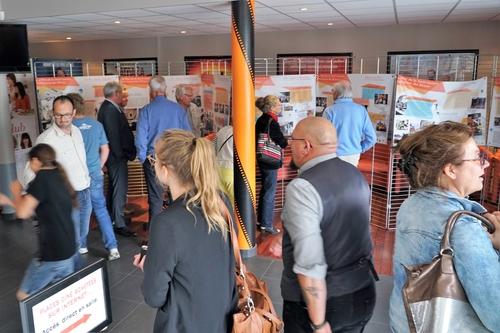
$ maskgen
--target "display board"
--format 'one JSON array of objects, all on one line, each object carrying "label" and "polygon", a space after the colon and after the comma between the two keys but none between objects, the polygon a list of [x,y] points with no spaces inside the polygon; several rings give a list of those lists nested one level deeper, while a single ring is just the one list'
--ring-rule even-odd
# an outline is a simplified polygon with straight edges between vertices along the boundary
[{"label": "display board", "polygon": [[17,175],[18,179],[22,179],[25,167],[28,157],[28,153],[39,133],[35,88],[33,74],[14,74],[18,83],[22,85],[25,93],[27,97],[22,98],[18,87],[12,88],[12,91],[9,91],[9,106],[11,118],[11,123]]},{"label": "display board", "polygon": [[282,109],[278,117],[282,132],[286,136],[290,136],[297,123],[302,119],[309,116],[314,116],[316,105],[316,75],[280,75],[276,76],[260,76],[255,78],[255,97],[264,97],[267,95],[274,95],[280,98]]},{"label": "display board", "polygon": [[364,106],[369,114],[371,120],[376,131],[378,143],[387,143],[388,131],[393,100],[393,93],[395,76],[390,74],[320,74],[317,81],[316,100],[316,115],[321,117],[325,108],[333,104],[333,99],[332,88],[335,83],[344,80],[351,82],[353,97],[353,101]]},{"label": "display board", "polygon": [[488,141],[488,145],[495,147],[500,147],[500,77],[495,77],[493,83],[493,91],[492,96],[489,126]]},{"label": "display board", "polygon": [[428,125],[448,120],[469,124],[474,130],[474,137],[477,143],[484,145],[486,141],[486,109],[487,81],[486,77],[473,81],[449,82],[425,80],[402,76],[397,77],[393,140],[395,144],[406,134],[410,134]]},{"label": "display board", "polygon": [[69,333],[98,332],[112,322],[112,318],[108,276],[105,259],[100,260],[31,296],[20,303],[21,320],[24,333]]},{"label": "display board", "polygon": [[118,81],[118,76],[111,75],[109,76],[96,76],[74,77],[49,77],[36,79],[36,85],[38,96],[38,107],[42,130],[46,129],[50,124],[52,120],[52,104],[54,99],[58,96],[70,93],[77,93],[81,95],[85,101],[85,106],[89,111],[93,110],[97,112],[101,104],[104,99],[103,88],[107,82]]},{"label": "display board", "polygon": [[152,77],[142,76],[120,76],[120,83],[124,92],[122,93],[126,95],[127,104],[124,107],[124,112],[132,130],[135,130],[137,122],[139,109],[141,108],[149,102],[149,82]]},{"label": "display board", "polygon": [[232,123],[231,112],[231,86],[232,84],[231,77],[220,75],[201,75],[203,96],[202,94],[203,120],[204,134],[207,134],[211,132],[216,132],[223,127]]}]

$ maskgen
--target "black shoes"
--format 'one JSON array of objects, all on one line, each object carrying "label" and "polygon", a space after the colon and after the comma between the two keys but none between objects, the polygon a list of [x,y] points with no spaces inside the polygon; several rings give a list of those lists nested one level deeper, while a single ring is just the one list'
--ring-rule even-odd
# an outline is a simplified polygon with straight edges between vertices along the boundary
[{"label": "black shoes", "polygon": [[128,228],[127,227],[123,227],[119,228],[115,227],[114,229],[115,233],[125,237],[134,237],[138,234],[132,231]]}]

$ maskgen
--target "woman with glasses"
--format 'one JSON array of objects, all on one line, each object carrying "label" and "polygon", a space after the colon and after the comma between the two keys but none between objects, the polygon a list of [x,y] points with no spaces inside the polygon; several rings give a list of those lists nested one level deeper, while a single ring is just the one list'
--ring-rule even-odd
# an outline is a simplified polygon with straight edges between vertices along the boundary
[{"label": "woman with glasses", "polygon": [[135,256],[134,265],[144,270],[144,280],[142,288],[146,304],[158,309],[153,332],[229,332],[231,327],[231,318],[236,306],[236,296],[234,266],[234,258],[228,229],[229,205],[224,202],[219,191],[217,170],[213,143],[203,138],[196,138],[191,131],[171,130],[165,132],[157,140],[155,146],[155,157],[149,156],[159,181],[170,189],[174,203],[152,219],[149,236],[148,253],[142,260],[139,254]]},{"label": "woman with glasses", "polygon": [[410,332],[402,298],[402,289],[407,279],[404,267],[429,262],[439,253],[441,240],[446,222],[452,213],[459,210],[467,210],[484,215],[496,225],[496,232],[491,236],[484,230],[478,220],[467,215],[459,219],[451,234],[451,245],[454,250],[453,260],[456,272],[470,303],[485,327],[492,332],[499,332],[500,324],[500,259],[497,251],[500,247],[500,213],[487,214],[485,208],[478,203],[468,199],[469,195],[482,189],[484,171],[490,164],[473,139],[472,129],[466,125],[448,121],[435,125],[431,125],[416,133],[402,139],[397,148],[401,156],[399,168],[407,177],[411,186],[418,191],[405,200],[398,212],[396,236],[393,265],[394,277],[394,286],[390,301],[390,322],[392,331],[399,333]]},{"label": "woman with glasses", "polygon": [[[257,161],[261,176],[261,188],[259,196],[259,200],[257,210],[257,221],[260,222],[260,230],[270,234],[276,234],[281,231],[273,225],[273,215],[277,180],[278,168],[259,161]],[[256,142],[261,133],[268,133],[271,140],[283,149],[289,144],[281,131],[278,121],[278,116],[281,112],[281,104],[280,100],[277,96],[269,95],[264,98],[261,104],[263,113],[256,122]]]}]

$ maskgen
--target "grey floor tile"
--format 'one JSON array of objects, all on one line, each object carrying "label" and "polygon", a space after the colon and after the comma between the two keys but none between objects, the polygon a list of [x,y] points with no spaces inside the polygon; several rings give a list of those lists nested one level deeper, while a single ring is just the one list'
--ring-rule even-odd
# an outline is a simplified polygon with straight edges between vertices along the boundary
[{"label": "grey floor tile", "polygon": [[143,303],[137,306],[132,313],[125,318],[119,323],[110,330],[111,332],[116,333],[126,333],[149,332],[153,332],[154,319],[156,315],[156,310]]},{"label": "grey floor tile", "polygon": [[118,325],[128,316],[137,309],[137,307],[142,303],[139,303],[121,299],[118,299],[111,297],[112,315],[112,323],[108,327],[108,332],[114,327]]},{"label": "grey floor tile", "polygon": [[371,322],[382,324],[389,324],[389,303],[390,295],[392,291],[393,284],[393,280],[392,276],[379,276],[380,280],[376,284],[377,295],[376,304],[372,318]]},{"label": "grey floor tile", "polygon": [[270,298],[275,303],[283,303],[283,300],[281,294],[280,284],[281,280],[279,279],[275,279],[267,277],[263,277],[263,281],[265,281],[267,285]]},{"label": "grey floor tile", "polygon": [[248,258],[244,260],[244,264],[246,265],[247,269],[256,275],[257,277],[262,278],[262,277],[271,264],[273,260],[268,258],[263,257],[259,257],[255,256],[257,257]]},{"label": "grey floor tile", "polygon": [[383,324],[379,323],[369,322],[366,326],[364,330],[364,333],[391,333],[390,329],[388,324]]},{"label": "grey floor tile", "polygon": [[282,274],[283,270],[283,264],[281,260],[273,260],[268,268],[264,273],[264,277],[268,277],[276,279],[281,279]]},{"label": "grey floor tile", "polygon": [[144,298],[141,290],[141,286],[143,278],[135,275],[130,275],[121,281],[111,288],[111,296],[118,299],[122,299],[132,301],[139,303],[143,302]]}]

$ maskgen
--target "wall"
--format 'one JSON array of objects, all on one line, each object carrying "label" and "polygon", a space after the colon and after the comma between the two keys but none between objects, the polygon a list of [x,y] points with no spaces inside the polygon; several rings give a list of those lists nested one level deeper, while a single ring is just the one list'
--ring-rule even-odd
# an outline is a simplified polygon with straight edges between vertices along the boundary
[{"label": "wall", "polygon": [[[255,56],[259,58],[275,58],[277,53],[314,53],[337,52],[352,52],[355,59],[355,66],[360,66],[357,62],[361,57],[365,58],[365,68],[370,66],[373,71],[377,56],[384,60],[387,51],[427,50],[479,49],[482,56],[493,55],[500,55],[500,43],[498,43],[498,34],[500,30],[500,21],[486,22],[382,26],[374,27],[304,31],[268,32],[256,33],[255,42]],[[168,61],[181,63],[185,56],[216,55],[231,55],[229,34],[213,35],[111,40],[80,42],[76,41],[55,43],[30,44],[30,53],[32,57],[67,58],[80,58],[86,61],[99,62],[106,58],[158,57],[161,69]]]}]

